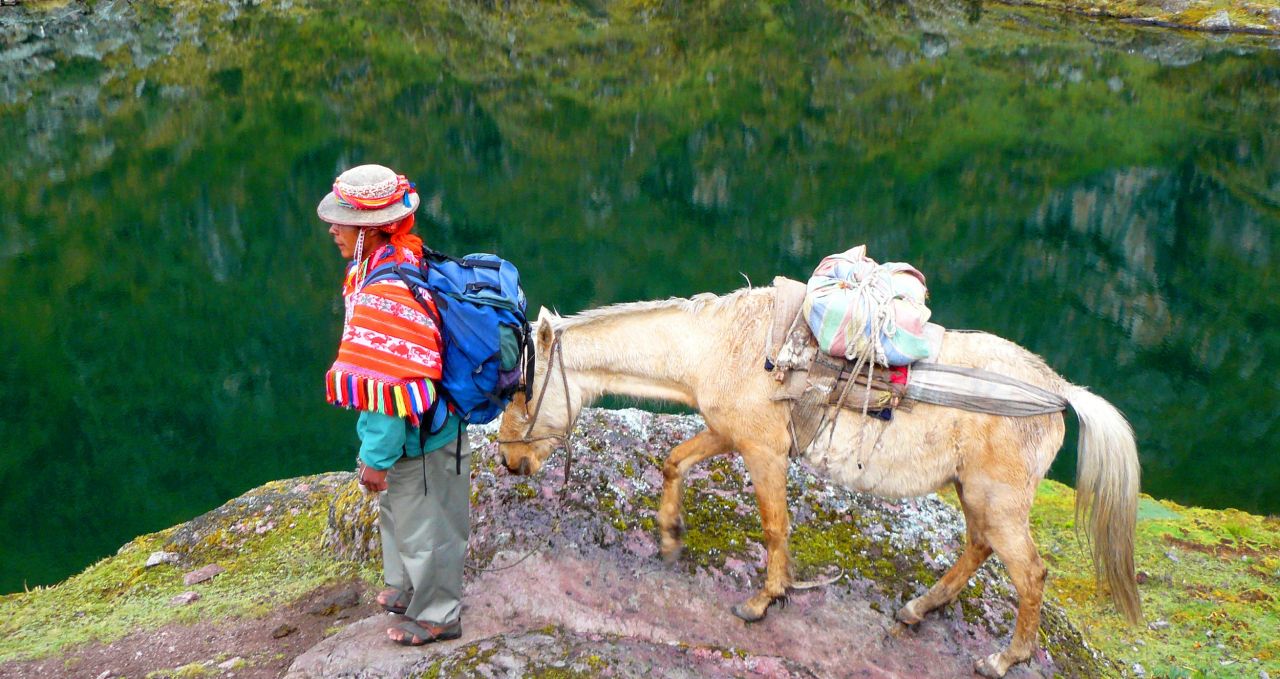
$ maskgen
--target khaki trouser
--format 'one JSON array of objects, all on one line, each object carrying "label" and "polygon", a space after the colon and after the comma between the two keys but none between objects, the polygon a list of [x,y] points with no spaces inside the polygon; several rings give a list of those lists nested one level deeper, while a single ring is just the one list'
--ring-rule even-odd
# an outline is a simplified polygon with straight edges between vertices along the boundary
[{"label": "khaki trouser", "polygon": [[[470,447],[465,434],[462,438],[461,474],[455,473],[455,441],[419,457],[403,457],[391,467],[387,475],[388,490],[381,494],[379,518],[386,585],[406,592],[413,592],[405,615],[420,622],[433,625],[450,625],[460,619],[464,563],[469,535]],[[424,488],[424,456],[426,484]]]}]

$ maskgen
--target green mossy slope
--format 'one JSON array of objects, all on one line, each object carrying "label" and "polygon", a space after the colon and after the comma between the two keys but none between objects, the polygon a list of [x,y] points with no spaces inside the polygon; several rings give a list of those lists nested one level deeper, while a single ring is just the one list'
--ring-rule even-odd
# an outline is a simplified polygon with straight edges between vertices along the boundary
[{"label": "green mossy slope", "polygon": [[[156,629],[168,623],[208,622],[230,617],[264,615],[274,607],[289,603],[324,585],[355,576],[373,577],[357,564],[335,560],[320,546],[329,506],[337,487],[350,480],[351,474],[330,474],[268,483],[190,522],[131,540],[115,555],[103,559],[60,584],[0,597],[0,662],[45,657],[73,645],[89,642],[108,643],[132,633]],[[208,582],[184,585],[183,574],[214,562],[227,570]],[[145,567],[148,557],[159,550],[178,554],[179,563]],[[170,602],[173,597],[187,591],[197,592],[201,598],[187,605]]]},{"label": "green mossy slope", "polygon": [[1032,511],[1032,532],[1051,570],[1047,595],[1061,605],[1094,646],[1132,671],[1137,663],[1149,677],[1259,677],[1263,670],[1271,676],[1280,675],[1280,535],[1280,519],[1235,511],[1192,508],[1144,496],[1140,503],[1135,558],[1147,626],[1130,629],[1094,583],[1092,567],[1082,538],[1077,540],[1074,521],[1074,490],[1058,482],[1044,481]]}]

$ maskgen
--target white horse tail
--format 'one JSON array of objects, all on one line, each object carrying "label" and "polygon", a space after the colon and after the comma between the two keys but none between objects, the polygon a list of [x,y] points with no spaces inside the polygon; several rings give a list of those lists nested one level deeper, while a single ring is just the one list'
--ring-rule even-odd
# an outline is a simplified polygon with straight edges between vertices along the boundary
[{"label": "white horse tail", "polygon": [[1084,526],[1090,547],[1096,576],[1100,582],[1105,578],[1115,605],[1129,622],[1136,624],[1141,621],[1141,604],[1137,589],[1134,565],[1134,544],[1140,473],[1134,433],[1126,418],[1109,402],[1081,387],[1072,386],[1066,390],[1065,397],[1078,416],[1080,423],[1076,486],[1076,527]]}]

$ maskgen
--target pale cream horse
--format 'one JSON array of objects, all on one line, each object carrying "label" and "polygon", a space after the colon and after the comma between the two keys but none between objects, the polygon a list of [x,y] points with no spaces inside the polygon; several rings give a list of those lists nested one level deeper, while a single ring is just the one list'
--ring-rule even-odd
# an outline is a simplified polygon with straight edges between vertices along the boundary
[{"label": "pale cream horse", "polygon": [[[542,309],[536,323],[537,365],[530,404],[521,396],[504,413],[499,437],[506,467],[518,473],[536,472],[582,409],[604,393],[683,403],[700,411],[707,428],[674,449],[664,464],[664,490],[658,517],[662,555],[671,559],[680,553],[683,530],[681,503],[683,476],[691,466],[712,456],[737,450],[754,482],[768,556],[764,589],[732,609],[747,622],[761,620],[770,604],[785,594],[791,581],[788,546],[789,522],[785,485],[790,446],[787,405],[769,398],[777,384],[764,367],[775,289],[758,287],[724,295],[616,305],[561,318]],[[953,600],[993,550],[1003,561],[1018,594],[1018,617],[1009,647],[975,662],[976,672],[999,678],[1014,664],[1029,659],[1035,647],[1046,572],[1029,530],[1029,512],[1037,487],[1065,439],[1062,413],[1025,417],[994,416],[921,403],[896,413],[890,424],[846,409],[836,420],[834,436],[821,436],[805,457],[812,466],[850,489],[891,497],[917,496],[953,484],[967,520],[967,546],[958,560],[936,584],[896,612],[899,624],[917,624],[927,613]],[[1081,421],[1076,512],[1090,539],[1095,566],[1123,616],[1136,623],[1141,617],[1133,564],[1133,542],[1140,469],[1132,430],[1120,412],[1103,399],[1064,380],[1035,355],[1016,344],[990,334],[948,332],[938,362],[987,370],[1015,378],[1064,397]]]}]

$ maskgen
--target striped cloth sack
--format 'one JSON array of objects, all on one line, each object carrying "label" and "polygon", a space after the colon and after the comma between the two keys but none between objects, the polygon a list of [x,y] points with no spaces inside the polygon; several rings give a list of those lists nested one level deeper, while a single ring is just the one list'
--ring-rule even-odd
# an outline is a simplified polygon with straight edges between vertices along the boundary
[{"label": "striped cloth sack", "polygon": [[442,366],[440,334],[431,317],[416,300],[403,281],[396,279],[363,284],[368,272],[380,265],[395,261],[419,267],[419,258],[407,249],[389,245],[350,269],[344,283],[345,321],[337,358],[326,375],[326,399],[334,405],[406,418],[416,426],[437,399],[436,382],[440,379]]},{"label": "striped cloth sack", "polygon": [[803,311],[820,348],[828,354],[853,360],[865,355],[879,365],[892,366],[906,365],[929,356],[934,348],[939,328],[928,323],[932,311],[926,306],[927,292],[924,275],[910,264],[895,262],[880,264],[866,256],[866,245],[861,245],[847,251],[824,258],[808,281]]}]

